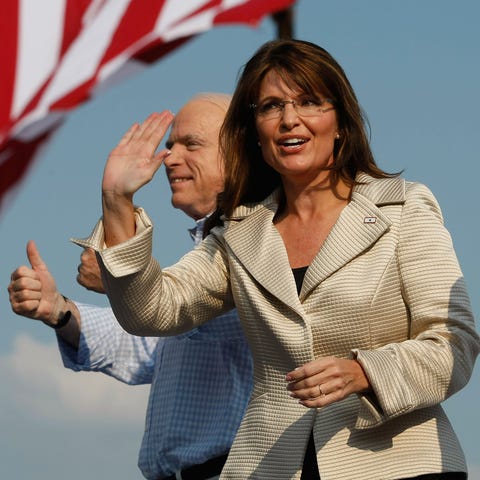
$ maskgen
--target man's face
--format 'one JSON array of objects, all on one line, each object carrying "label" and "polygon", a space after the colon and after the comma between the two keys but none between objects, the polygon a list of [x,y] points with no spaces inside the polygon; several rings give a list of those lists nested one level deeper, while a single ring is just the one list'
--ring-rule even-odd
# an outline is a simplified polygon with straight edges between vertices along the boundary
[{"label": "man's face", "polygon": [[168,178],[172,192],[172,205],[182,210],[192,218],[199,219],[214,211],[217,205],[217,194],[223,190],[223,166],[218,150],[218,142],[219,130],[223,121],[225,113],[219,106],[207,100],[196,99],[187,103],[177,114],[173,123],[166,145],[172,152],[164,161]]}]

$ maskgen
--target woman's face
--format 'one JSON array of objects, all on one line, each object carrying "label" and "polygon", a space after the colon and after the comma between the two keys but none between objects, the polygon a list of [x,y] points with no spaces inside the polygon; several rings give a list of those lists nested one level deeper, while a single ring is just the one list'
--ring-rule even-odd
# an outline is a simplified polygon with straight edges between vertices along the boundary
[{"label": "woman's face", "polygon": [[[264,160],[281,175],[283,180],[298,182],[312,185],[323,180],[329,175],[325,168],[333,163],[334,142],[338,134],[336,114],[331,103],[326,102],[319,106],[319,100],[325,99],[323,95],[314,98],[297,89],[291,89],[273,69],[264,78],[261,84],[256,111],[256,128]],[[295,108],[296,105],[313,106],[307,116],[298,114]],[[273,116],[267,112],[271,110],[277,112]],[[289,101],[283,105],[283,109],[278,107],[284,101]]]}]

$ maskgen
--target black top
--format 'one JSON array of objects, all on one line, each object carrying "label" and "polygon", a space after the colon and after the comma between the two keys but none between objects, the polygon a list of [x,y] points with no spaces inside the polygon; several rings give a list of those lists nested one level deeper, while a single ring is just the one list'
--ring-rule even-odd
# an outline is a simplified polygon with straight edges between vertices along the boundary
[{"label": "black top", "polygon": [[308,266],[303,266],[305,267],[293,268],[292,270],[295,280],[297,288],[297,293],[299,294],[301,290],[301,288],[306,271],[308,268]]}]

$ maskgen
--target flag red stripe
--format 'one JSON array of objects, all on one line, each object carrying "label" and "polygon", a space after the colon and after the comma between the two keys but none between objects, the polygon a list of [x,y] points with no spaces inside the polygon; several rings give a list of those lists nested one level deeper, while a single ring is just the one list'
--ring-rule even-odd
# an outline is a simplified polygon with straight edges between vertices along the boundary
[{"label": "flag red stripe", "polygon": [[239,23],[245,23],[254,26],[267,14],[276,12],[289,7],[294,3],[290,0],[272,0],[261,2],[254,0],[249,0],[235,7],[233,7],[218,14],[216,18],[216,22],[224,24]]},{"label": "flag red stripe", "polygon": [[18,5],[17,0],[4,0],[2,6],[2,13],[0,16],[0,30],[2,34],[0,53],[1,74],[0,75],[0,92],[1,96],[0,107],[0,147],[2,146],[11,127],[13,122],[10,118],[10,114],[12,106],[15,80],[16,61],[17,51],[18,23]]},{"label": "flag red stripe", "polygon": [[16,187],[25,175],[28,170],[32,167],[38,151],[44,144],[50,136],[54,133],[55,129],[52,129],[35,139],[28,142],[24,142],[16,140],[9,140],[5,146],[4,153],[11,152],[7,159],[0,164],[0,198],[3,200],[4,195],[10,190]]},{"label": "flag red stripe", "polygon": [[67,0],[65,7],[63,37],[60,52],[60,57],[62,57],[71,45],[72,43],[81,31],[85,13],[90,5],[92,0]]},{"label": "flag red stripe", "polygon": [[195,10],[193,10],[187,15],[177,22],[178,23],[179,23],[197,15],[201,14],[201,13],[215,8],[216,7],[220,7],[222,3],[222,0],[211,0],[207,2],[206,2],[200,6]]},{"label": "flag red stripe", "polygon": [[164,2],[145,2],[145,0],[132,0],[129,5],[113,36],[109,47],[106,51],[101,64],[103,64],[120,54],[133,45],[143,37],[149,33],[154,27]]},{"label": "flag red stripe", "polygon": [[176,49],[185,43],[194,36],[188,36],[170,42],[164,43],[161,39],[157,39],[146,46],[134,55],[132,58],[143,62],[148,64],[156,61],[160,58],[163,57],[175,49]]},{"label": "flag red stripe", "polygon": [[[32,79],[32,85],[28,85],[29,76],[23,76],[20,95],[26,93],[31,97],[20,100],[26,102],[22,112],[13,119],[12,108],[14,99],[20,98],[16,89],[17,58],[20,38],[28,38],[29,31],[20,31],[19,7],[21,0],[3,0],[0,18],[0,30],[2,34],[0,45],[0,62],[2,66],[0,77],[0,93],[2,97],[0,104],[0,207],[5,193],[20,181],[37,155],[42,145],[62,121],[64,113],[89,99],[100,83],[114,75],[123,74],[122,67],[131,59],[147,64],[155,61],[182,45],[195,35],[215,25],[241,23],[254,26],[266,15],[292,6],[295,0],[245,0],[234,7],[224,7],[223,0],[207,0],[190,3],[186,0],[173,9],[173,3],[163,0],[126,0],[125,11],[118,0],[64,0],[63,24],[60,30],[57,64],[53,66],[51,73],[38,68],[39,74],[49,76],[41,82],[37,79]],[[58,14],[53,6],[51,13],[48,1],[41,6],[48,13]],[[35,51],[22,52],[22,62],[29,61],[24,55]],[[81,45],[88,45],[88,52],[81,52]],[[108,31],[98,31],[104,23]],[[164,31],[154,31],[161,25]],[[109,16],[112,11],[119,19]],[[53,118],[57,122],[51,127]],[[67,66],[74,70],[68,71]]]}]

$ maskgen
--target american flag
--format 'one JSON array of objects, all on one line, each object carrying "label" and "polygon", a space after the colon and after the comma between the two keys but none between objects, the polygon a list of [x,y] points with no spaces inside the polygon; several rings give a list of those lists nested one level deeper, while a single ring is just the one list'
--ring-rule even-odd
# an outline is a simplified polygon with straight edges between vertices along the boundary
[{"label": "american flag", "polygon": [[70,111],[110,85],[154,62],[192,37],[219,25],[242,23],[254,27],[267,15],[284,11],[295,3],[291,0],[2,0],[0,56],[1,72],[0,81],[0,208],[5,202],[6,195],[18,185],[35,159]]}]

